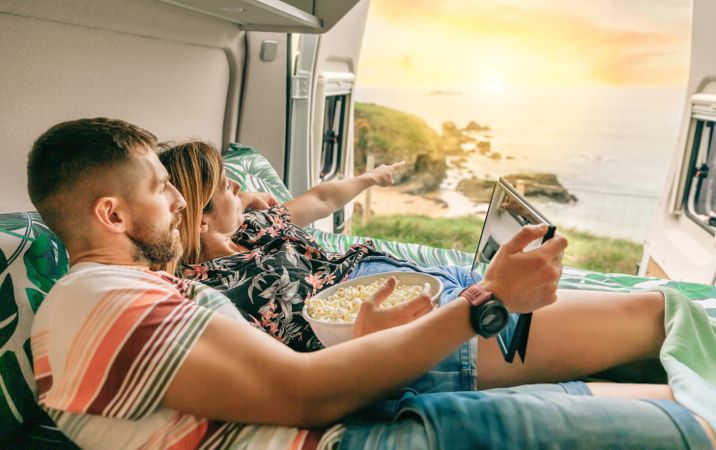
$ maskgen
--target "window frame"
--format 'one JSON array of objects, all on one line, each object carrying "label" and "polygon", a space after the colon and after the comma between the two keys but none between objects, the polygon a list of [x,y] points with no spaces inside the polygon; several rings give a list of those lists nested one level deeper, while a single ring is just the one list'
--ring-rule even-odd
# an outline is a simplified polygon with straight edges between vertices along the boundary
[{"label": "window frame", "polygon": [[[712,151],[716,152],[716,117],[706,117],[693,112],[691,118],[691,136],[687,145],[688,149],[686,173],[683,186],[683,196],[681,200],[683,207],[684,214],[701,228],[713,236],[716,236],[716,226],[710,225],[708,218],[704,220],[704,215],[696,211],[697,196],[700,192],[701,185],[707,178],[700,178],[698,173],[704,165],[708,164]],[[709,167],[710,171],[716,170],[716,168]],[[705,128],[709,129],[705,135]]]},{"label": "window frame", "polygon": [[[348,119],[349,108],[351,104],[351,97],[349,93],[331,93],[324,96],[324,115],[322,121],[321,148],[319,177],[320,181],[328,181],[334,179],[341,171],[345,160],[347,144],[345,139],[347,130],[346,123]],[[328,143],[329,133],[333,132],[337,129],[338,133],[332,137],[335,141],[334,145],[330,154],[330,162],[327,158],[329,157],[326,147]],[[337,128],[336,125],[335,119],[339,122]]]}]

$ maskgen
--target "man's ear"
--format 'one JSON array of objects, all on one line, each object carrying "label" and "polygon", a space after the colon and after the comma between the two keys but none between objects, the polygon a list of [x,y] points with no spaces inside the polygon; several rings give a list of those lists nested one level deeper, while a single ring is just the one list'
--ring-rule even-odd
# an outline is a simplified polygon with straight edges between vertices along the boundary
[{"label": "man's ear", "polygon": [[116,197],[101,197],[94,202],[92,210],[93,215],[100,225],[109,231],[115,233],[124,233],[129,225],[129,216],[125,202]]}]

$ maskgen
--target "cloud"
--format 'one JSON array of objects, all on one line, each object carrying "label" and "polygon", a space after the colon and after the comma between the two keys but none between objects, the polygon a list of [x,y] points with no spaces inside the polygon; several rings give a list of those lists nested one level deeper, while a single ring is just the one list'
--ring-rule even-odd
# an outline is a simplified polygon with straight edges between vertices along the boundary
[{"label": "cloud", "polygon": [[[459,72],[464,73],[462,83],[471,82],[468,75],[488,64],[497,67],[516,81],[528,82],[532,81],[564,83],[655,84],[683,83],[687,74],[690,9],[686,0],[632,0],[625,2],[614,0],[575,2],[571,0],[533,0],[529,2],[510,0],[373,0],[364,47],[365,62],[370,66],[372,59],[379,59],[384,66],[375,70],[393,71],[392,77],[411,74],[417,83],[434,82],[440,78],[439,71],[452,82],[460,82]],[[407,52],[413,55],[405,60]]]}]

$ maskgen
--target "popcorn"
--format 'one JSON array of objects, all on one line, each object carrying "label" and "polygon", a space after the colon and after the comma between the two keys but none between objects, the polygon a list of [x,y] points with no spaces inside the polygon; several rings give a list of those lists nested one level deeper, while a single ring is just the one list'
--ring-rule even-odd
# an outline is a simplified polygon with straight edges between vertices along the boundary
[{"label": "popcorn", "polygon": [[[386,282],[388,278],[380,278],[371,283],[363,285],[358,284],[340,288],[333,294],[324,298],[311,298],[305,301],[308,315],[314,319],[335,322],[354,322],[362,304]],[[402,285],[398,283],[393,292],[385,301],[380,304],[380,308],[385,308],[409,301],[421,293],[424,287],[420,285]]]}]

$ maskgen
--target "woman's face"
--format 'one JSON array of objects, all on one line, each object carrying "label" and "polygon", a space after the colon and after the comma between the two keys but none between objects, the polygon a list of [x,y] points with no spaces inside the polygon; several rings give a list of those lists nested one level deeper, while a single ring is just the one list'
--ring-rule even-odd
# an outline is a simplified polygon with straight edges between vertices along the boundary
[{"label": "woman's face", "polygon": [[241,189],[238,183],[229,179],[224,171],[217,187],[216,191],[212,197],[213,210],[203,216],[207,221],[210,231],[215,231],[224,234],[233,234],[242,222],[244,208],[238,194]]}]

